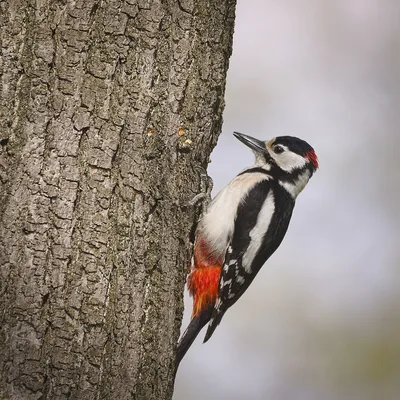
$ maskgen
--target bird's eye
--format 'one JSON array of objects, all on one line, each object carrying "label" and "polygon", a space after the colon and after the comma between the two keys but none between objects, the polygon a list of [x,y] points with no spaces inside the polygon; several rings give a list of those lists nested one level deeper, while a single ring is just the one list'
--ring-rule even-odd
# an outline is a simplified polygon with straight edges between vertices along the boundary
[{"label": "bird's eye", "polygon": [[275,145],[273,149],[274,153],[279,154],[283,153],[284,149],[282,146],[278,145]]}]

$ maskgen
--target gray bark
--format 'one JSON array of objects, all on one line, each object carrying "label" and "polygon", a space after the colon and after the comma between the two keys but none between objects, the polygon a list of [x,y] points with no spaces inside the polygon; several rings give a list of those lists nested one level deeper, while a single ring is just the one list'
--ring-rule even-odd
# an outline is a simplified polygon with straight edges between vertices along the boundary
[{"label": "gray bark", "polygon": [[196,210],[184,206],[200,189],[198,165],[205,167],[221,129],[225,79],[231,50],[236,0],[2,0],[0,4],[1,45],[0,128],[0,398],[19,399],[171,399],[173,387],[173,358],[183,310],[182,293],[190,259],[189,234],[196,220]]}]

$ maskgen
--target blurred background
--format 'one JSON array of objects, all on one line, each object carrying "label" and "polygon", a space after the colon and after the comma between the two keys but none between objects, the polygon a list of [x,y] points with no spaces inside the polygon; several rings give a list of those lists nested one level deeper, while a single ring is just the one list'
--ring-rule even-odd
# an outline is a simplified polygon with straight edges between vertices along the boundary
[{"label": "blurred background", "polygon": [[[210,341],[203,346],[204,329],[184,359],[177,376],[174,400],[268,400],[400,400],[400,146],[400,2],[396,0],[337,0],[333,1],[303,0],[238,0],[234,45],[227,84],[223,131],[208,170],[215,182],[214,195],[243,168],[253,162],[252,153],[231,135],[235,130],[263,139],[281,135],[293,135],[305,139],[315,148],[320,160],[320,169],[299,197],[288,234],[280,247],[263,268],[247,292],[226,315]],[[187,326],[193,301],[186,295],[186,311],[183,327]]]}]

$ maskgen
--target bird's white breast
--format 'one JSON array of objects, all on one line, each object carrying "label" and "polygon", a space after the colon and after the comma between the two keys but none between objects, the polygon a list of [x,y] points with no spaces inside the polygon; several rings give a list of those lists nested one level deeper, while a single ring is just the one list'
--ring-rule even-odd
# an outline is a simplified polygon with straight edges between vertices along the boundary
[{"label": "bird's white breast", "polygon": [[240,175],[233,179],[225,188],[220,191],[210,204],[209,207],[201,220],[198,227],[197,236],[203,238],[206,242],[213,255],[220,256],[224,256],[228,245],[234,230],[234,224],[236,219],[238,207],[245,198],[247,194],[257,183],[270,178],[267,174],[254,172]]}]

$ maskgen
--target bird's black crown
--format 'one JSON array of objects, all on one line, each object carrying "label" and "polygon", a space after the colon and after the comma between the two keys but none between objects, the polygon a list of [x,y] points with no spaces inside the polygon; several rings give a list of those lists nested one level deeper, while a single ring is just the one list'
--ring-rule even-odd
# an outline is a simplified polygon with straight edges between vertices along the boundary
[{"label": "bird's black crown", "polygon": [[309,152],[314,152],[314,149],[305,141],[296,137],[290,136],[280,136],[275,138],[274,145],[279,144],[286,146],[289,150],[303,156],[304,155]]}]

